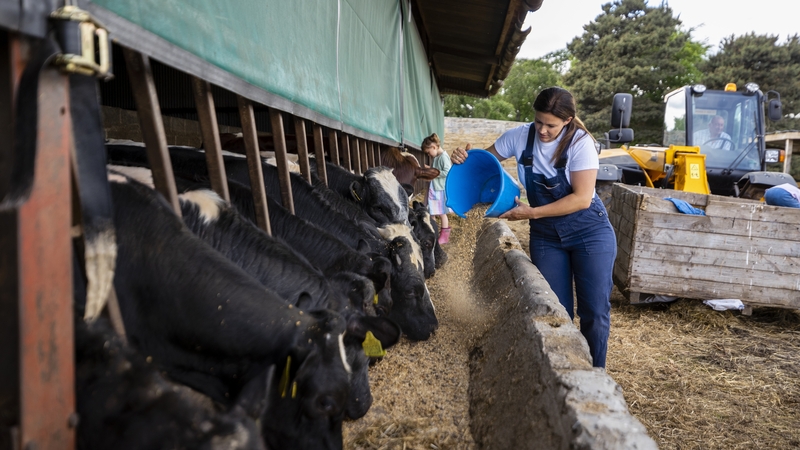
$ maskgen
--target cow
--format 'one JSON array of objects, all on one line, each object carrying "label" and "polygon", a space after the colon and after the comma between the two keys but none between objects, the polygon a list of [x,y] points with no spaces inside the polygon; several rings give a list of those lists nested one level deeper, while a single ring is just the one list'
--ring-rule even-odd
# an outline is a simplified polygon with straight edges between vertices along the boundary
[{"label": "cow", "polygon": [[[408,224],[408,210],[407,193],[394,176],[390,168],[381,166],[368,169],[362,176],[351,173],[342,167],[329,162],[325,162],[329,188],[346,199],[355,203],[368,215],[374,219],[378,226],[393,223],[403,223]],[[312,174],[317,172],[317,158],[309,158]]]},{"label": "cow", "polygon": [[344,341],[348,362],[352,372],[349,398],[344,412],[351,419],[357,419],[366,414],[372,402],[367,370],[369,361],[361,346],[368,330],[380,341],[383,349],[389,348],[400,339],[400,327],[389,319],[381,317],[366,317],[365,312],[376,297],[373,285],[369,279],[351,272],[340,272],[328,278],[285,243],[268,235],[242,216],[215,193],[206,189],[184,191],[180,196],[183,222],[196,234],[263,284],[277,293],[289,303],[305,309],[333,309],[342,313],[347,322],[347,330]]},{"label": "cow", "polygon": [[343,340],[346,324],[340,314],[329,309],[305,310],[288,304],[188,230],[163,198],[149,187],[122,176],[109,174],[118,251],[114,285],[129,342],[172,379],[201,392],[225,407],[230,407],[247,383],[271,365],[278,367],[285,402],[291,402],[289,411],[279,411],[270,406],[260,421],[266,445],[272,448],[342,448],[341,424],[349,389],[350,368],[344,358]]},{"label": "cow", "polygon": [[426,206],[420,202],[414,201],[409,210],[409,219],[415,237],[420,245],[423,258],[424,268],[424,275],[426,279],[434,275],[435,271],[439,266],[437,266],[434,251],[437,240],[437,236],[435,231],[428,211]]},{"label": "cow", "polygon": [[95,450],[118,449],[122,450],[187,448],[210,450],[265,450],[261,433],[256,423],[266,410],[268,397],[267,388],[273,385],[274,366],[255,377],[244,387],[234,405],[226,411],[219,412],[210,398],[163,377],[154,365],[147,362],[144,356],[125,344],[114,332],[103,316],[89,325],[81,319],[75,320],[76,406],[79,417],[76,442],[78,450]]},{"label": "cow", "polygon": [[417,159],[413,154],[401,151],[398,147],[389,147],[381,153],[381,158],[380,165],[391,168],[396,179],[405,189],[409,197],[413,195],[414,187],[417,180],[422,180],[429,181],[434,179],[439,176],[440,172],[438,169],[427,167],[422,167]]},{"label": "cow", "polygon": [[[428,339],[438,325],[433,308],[428,306],[431,302],[422,271],[414,264],[403,264],[404,258],[421,260],[421,254],[413,255],[414,251],[419,252],[419,246],[412,246],[413,236],[397,238],[401,240],[409,239],[404,243],[387,241],[373,227],[365,226],[336,212],[314,192],[314,188],[297,174],[290,174],[296,215],[324,229],[354,249],[367,253],[376,253],[388,258],[392,265],[392,272],[390,277],[393,315],[389,317],[398,323],[407,337],[414,340]],[[179,147],[170,147],[170,158],[176,175],[190,179],[207,178],[208,174],[204,155],[200,151]],[[129,146],[107,146],[108,161],[115,164],[141,166],[148,167],[147,158],[142,148]],[[226,173],[229,179],[249,186],[249,170],[245,158],[225,156],[224,160]],[[262,163],[263,179],[268,196],[283,204],[277,168]],[[398,302],[404,303],[403,307],[396,310]],[[406,316],[398,321],[397,314]]]}]

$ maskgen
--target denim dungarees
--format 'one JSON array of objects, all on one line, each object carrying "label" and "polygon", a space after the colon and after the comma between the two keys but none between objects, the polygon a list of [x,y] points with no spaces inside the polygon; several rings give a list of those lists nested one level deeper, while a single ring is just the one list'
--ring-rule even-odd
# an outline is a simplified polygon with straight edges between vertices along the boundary
[{"label": "denim dungarees", "polygon": [[[586,338],[595,367],[605,367],[605,363],[610,325],[610,295],[613,287],[612,274],[616,251],[616,238],[602,201],[595,195],[589,208],[562,216],[530,220],[530,251],[532,261],[546,279],[571,318],[574,318],[573,279],[575,284],[581,333]],[[531,207],[542,206],[556,201],[574,192],[566,177],[567,150],[554,166],[558,174],[551,178],[532,172],[533,151],[536,134],[535,127],[531,123],[525,151],[518,162],[523,166],[528,200]]]}]

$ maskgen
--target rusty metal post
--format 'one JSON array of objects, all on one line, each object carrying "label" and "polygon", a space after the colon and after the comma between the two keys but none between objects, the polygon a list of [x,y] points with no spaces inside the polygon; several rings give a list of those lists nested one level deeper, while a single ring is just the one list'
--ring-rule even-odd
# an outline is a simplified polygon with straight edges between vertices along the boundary
[{"label": "rusty metal post", "polygon": [[181,212],[171,162],[169,155],[165,131],[149,58],[134,50],[123,47],[123,52],[138,113],[143,139],[146,149],[155,187],[165,197],[180,218]]},{"label": "rusty metal post", "polygon": [[226,201],[230,201],[229,192],[222,154],[220,138],[213,97],[209,82],[192,76],[192,89],[196,105],[206,158],[212,189],[216,192]]},{"label": "rusty metal post", "polygon": [[271,108],[269,110],[271,122],[276,161],[277,166],[283,206],[293,214],[295,214],[291,184],[291,179],[289,173],[286,144],[285,134],[283,126],[283,118],[280,111]]},{"label": "rusty metal post", "polygon": [[359,139],[354,136],[350,136],[350,151],[351,165],[352,169],[355,174],[360,175],[363,173],[361,169],[360,159],[359,155],[360,149]]},{"label": "rusty metal post", "polygon": [[295,116],[294,119],[296,142],[297,140],[298,164],[299,162],[301,172],[304,178],[310,185],[312,182],[308,158],[308,146],[307,142],[305,120],[302,118]]},{"label": "rusty metal post", "polygon": [[[71,123],[69,117],[68,78],[51,68],[40,74],[38,97],[37,151],[35,163],[35,177],[30,195],[21,206],[0,208],[0,307],[5,313],[9,308],[17,310],[17,315],[11,317],[16,326],[10,327],[19,333],[11,341],[2,343],[4,356],[8,345],[16,342],[19,346],[12,366],[4,366],[0,371],[16,371],[19,395],[16,404],[18,419],[13,445],[25,448],[72,450],[75,446],[75,430],[69,426],[75,413],[75,376],[73,334],[71,242],[70,233],[70,163]],[[3,76],[7,80],[19,75],[11,63],[11,77]],[[4,51],[2,65],[7,65],[9,52]],[[13,38],[11,46],[19,51],[19,41]]]},{"label": "rusty metal post", "polygon": [[340,142],[341,140],[342,156],[342,166],[348,170],[348,171],[352,170],[350,154],[350,149],[349,138],[345,133],[341,133]]},{"label": "rusty metal post", "polygon": [[333,164],[338,166],[341,165],[340,161],[339,150],[339,145],[338,132],[330,128],[329,132],[330,162]]},{"label": "rusty metal post", "polygon": [[327,186],[328,184],[323,141],[323,136],[322,127],[318,124],[313,124],[313,131],[315,146],[315,155],[317,163],[317,174],[321,181]]},{"label": "rusty metal post", "polygon": [[252,104],[249,100],[241,96],[237,96],[240,119],[242,126],[243,137],[245,144],[246,158],[249,170],[249,175],[252,193],[253,193],[256,217],[258,226],[271,236],[271,228],[270,224],[262,169],[257,136],[257,132]]}]

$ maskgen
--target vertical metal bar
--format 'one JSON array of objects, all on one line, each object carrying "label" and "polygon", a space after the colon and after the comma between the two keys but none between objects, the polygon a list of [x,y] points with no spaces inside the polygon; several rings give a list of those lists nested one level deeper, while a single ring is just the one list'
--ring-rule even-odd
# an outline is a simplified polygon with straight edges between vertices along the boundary
[{"label": "vertical metal bar", "polygon": [[360,159],[359,154],[360,148],[359,141],[361,140],[351,135],[350,140],[350,152],[351,164],[354,174],[360,175],[363,173],[361,169]]},{"label": "vertical metal bar", "polygon": [[329,134],[330,160],[331,164],[340,165],[339,146],[338,132],[332,129],[329,129]]},{"label": "vertical metal bar", "polygon": [[241,96],[237,96],[240,119],[242,126],[243,137],[245,144],[246,159],[248,165],[251,188],[253,194],[257,224],[261,228],[269,235],[271,235],[271,229],[268,212],[261,161],[258,144],[257,133],[252,103],[247,99]]},{"label": "vertical metal bar", "polygon": [[218,125],[216,116],[214,99],[208,82],[199,78],[192,76],[192,90],[194,95],[203,142],[212,189],[226,201],[230,201],[229,193],[223,159]]},{"label": "vertical metal bar", "polygon": [[308,183],[311,185],[312,181],[308,158],[308,146],[307,142],[305,120],[302,118],[295,116],[294,118],[295,132],[297,142],[298,162],[300,166],[301,173]]},{"label": "vertical metal bar", "polygon": [[349,138],[345,133],[341,133],[341,137],[340,139],[341,143],[342,155],[342,166],[348,170],[352,170],[350,155],[350,149]]},{"label": "vertical metal bar", "polygon": [[295,213],[288,165],[285,134],[283,126],[283,120],[281,112],[270,107],[269,113],[271,122],[276,161],[281,191],[283,206],[293,214]]},{"label": "vertical metal bar", "polygon": [[377,165],[375,161],[373,147],[374,149],[374,144],[372,141],[368,141],[370,142],[367,142],[367,152],[368,166],[369,168],[373,168]]},{"label": "vertical metal bar", "polygon": [[324,143],[322,128],[319,124],[313,124],[313,131],[315,146],[315,155],[317,163],[317,174],[321,181],[327,186],[328,184],[324,150],[323,141]]},{"label": "vertical metal bar", "polygon": [[53,449],[73,449],[75,444],[75,432],[67,425],[75,411],[75,379],[72,307],[72,278],[70,228],[70,149],[71,137],[67,78],[53,68],[41,72],[39,84],[37,147],[34,184],[29,198],[17,211],[20,352],[20,427],[22,448]]},{"label": "vertical metal bar", "polygon": [[375,143],[374,150],[375,156],[376,166],[378,166],[382,165],[381,144],[377,143]]},{"label": "vertical metal bar", "polygon": [[367,140],[361,140],[361,144],[359,148],[359,153],[361,164],[361,169],[362,173],[366,172],[369,168],[367,148]]},{"label": "vertical metal bar", "polygon": [[171,162],[169,155],[164,127],[149,58],[134,50],[122,47],[131,85],[137,108],[142,134],[146,149],[155,187],[167,200],[172,206],[176,214],[180,217],[181,213]]}]

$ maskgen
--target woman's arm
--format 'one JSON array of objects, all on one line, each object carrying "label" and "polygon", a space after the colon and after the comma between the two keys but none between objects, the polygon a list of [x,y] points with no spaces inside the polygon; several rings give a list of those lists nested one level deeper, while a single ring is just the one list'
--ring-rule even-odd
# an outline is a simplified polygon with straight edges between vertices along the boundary
[{"label": "woman's arm", "polygon": [[589,207],[593,198],[597,174],[598,170],[594,169],[570,172],[570,179],[573,191],[572,193],[556,201],[540,207],[532,207],[526,204],[520,202],[518,198],[515,199],[517,206],[498,217],[509,220],[537,219],[547,217],[562,216],[585,209]]}]

